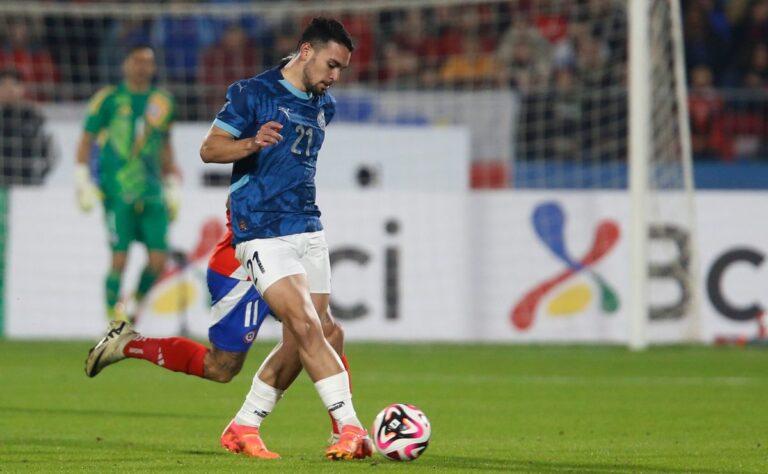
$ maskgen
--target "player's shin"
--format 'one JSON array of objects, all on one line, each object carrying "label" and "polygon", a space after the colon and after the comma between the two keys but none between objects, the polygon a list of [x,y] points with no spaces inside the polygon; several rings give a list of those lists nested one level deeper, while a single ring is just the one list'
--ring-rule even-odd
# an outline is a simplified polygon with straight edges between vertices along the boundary
[{"label": "player's shin", "polygon": [[[331,443],[336,442],[340,433],[340,428],[339,424],[334,417],[331,411],[329,409],[329,415],[331,422],[332,434],[331,439]],[[340,357],[347,374],[350,391],[351,395],[352,382],[351,384],[351,375],[348,360],[346,354],[340,354]]]},{"label": "player's shin", "polygon": [[135,295],[136,300],[140,302],[149,291],[154,284],[159,278],[159,273],[148,267],[143,270],[140,278]]},{"label": "player's shin", "polygon": [[107,313],[110,320],[126,319],[117,311],[121,282],[121,273],[116,270],[109,270],[105,279],[105,289]]},{"label": "player's shin", "polygon": [[144,359],[166,369],[199,377],[204,377],[204,361],[209,349],[200,343],[181,337],[161,338],[150,338],[139,336],[126,345],[123,352],[126,357]]},{"label": "player's shin", "polygon": [[349,383],[348,373],[345,371],[320,380],[315,383],[315,387],[321,399],[331,415],[340,426],[350,425],[362,427],[353,406]]},{"label": "player's shin", "polygon": [[257,374],[254,378],[251,388],[241,408],[235,417],[235,422],[240,425],[259,427],[264,419],[268,416],[282,396],[284,391],[271,386],[261,380]]}]

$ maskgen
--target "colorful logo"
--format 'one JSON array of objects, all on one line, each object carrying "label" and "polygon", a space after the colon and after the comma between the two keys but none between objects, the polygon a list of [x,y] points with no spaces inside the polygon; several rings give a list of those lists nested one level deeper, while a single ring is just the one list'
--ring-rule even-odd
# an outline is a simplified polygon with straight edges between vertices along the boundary
[{"label": "colorful logo", "polygon": [[199,266],[206,268],[208,258],[218,242],[227,230],[219,218],[209,218],[201,227],[198,241],[192,251],[188,253],[180,253],[179,257],[183,262],[171,260],[173,264],[168,267],[155,284],[148,295],[143,309],[150,314],[159,317],[175,317],[201,302],[205,296],[208,305],[205,273],[198,270]]},{"label": "colorful logo", "polygon": [[[619,307],[619,299],[615,290],[597,273],[591,267],[607,255],[618,241],[621,232],[618,225],[614,220],[603,220],[598,223],[591,248],[580,260],[572,258],[566,247],[564,236],[566,218],[561,206],[554,202],[545,202],[535,208],[532,218],[532,223],[537,236],[556,257],[567,266],[563,271],[549,279],[542,282],[526,293],[520,301],[515,305],[510,314],[512,324],[520,331],[528,329],[533,323],[539,305],[548,293],[578,274],[586,272],[598,289],[601,309],[607,314],[615,313]],[[547,313],[553,316],[569,316],[582,311],[591,303],[593,295],[593,287],[583,282],[578,282],[561,290],[547,305]]]}]

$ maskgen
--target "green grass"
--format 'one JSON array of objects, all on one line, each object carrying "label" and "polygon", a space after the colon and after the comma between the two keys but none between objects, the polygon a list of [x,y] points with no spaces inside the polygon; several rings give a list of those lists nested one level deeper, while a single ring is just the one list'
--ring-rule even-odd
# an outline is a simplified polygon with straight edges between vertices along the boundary
[{"label": "green grass", "polygon": [[412,463],[390,462],[377,455],[371,460],[343,463],[328,462],[322,455],[329,430],[328,418],[307,377],[301,376],[262,427],[268,447],[284,456],[278,461],[259,461],[227,453],[218,446],[218,435],[240,405],[260,360],[269,351],[269,344],[256,344],[243,373],[228,385],[217,384],[160,369],[142,361],[129,360],[107,369],[94,380],[84,377],[83,362],[89,343],[0,341],[0,472],[68,471],[121,472],[426,472],[663,473],[768,472],[768,354],[758,349],[686,347],[656,348],[636,355],[618,347],[568,346],[425,345],[350,344],[348,348],[357,412],[367,424],[389,402],[407,402],[421,406],[433,424],[433,440],[422,458]]}]

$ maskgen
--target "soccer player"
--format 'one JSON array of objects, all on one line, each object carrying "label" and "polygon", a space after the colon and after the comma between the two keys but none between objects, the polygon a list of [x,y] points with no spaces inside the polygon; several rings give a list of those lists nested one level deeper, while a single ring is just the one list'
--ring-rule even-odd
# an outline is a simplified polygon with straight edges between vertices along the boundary
[{"label": "soccer player", "polygon": [[[154,50],[147,46],[136,46],[129,50],[122,64],[124,81],[118,85],[105,87],[95,94],[90,102],[81,138],[77,150],[76,181],[78,203],[83,211],[90,211],[98,199],[102,198],[112,254],[110,266],[105,281],[107,316],[113,320],[127,320],[131,315],[119,301],[122,276],[126,263],[130,242],[139,241],[147,247],[148,262],[142,273],[133,299],[129,303],[140,302],[163,271],[167,254],[166,234],[169,223],[178,211],[178,175],[170,141],[170,134],[174,113],[174,101],[169,93],[153,86],[152,82],[156,69]],[[89,160],[96,140],[99,145],[98,188],[91,179]]]},{"label": "soccer player", "polygon": [[335,100],[327,91],[340,77],[341,71],[348,66],[354,46],[342,24],[332,19],[315,17],[299,38],[296,52],[279,66],[254,77],[236,82],[228,88],[226,102],[203,141],[200,152],[205,163],[233,163],[230,193],[233,241],[236,245],[236,257],[251,275],[253,284],[283,324],[283,344],[297,348],[301,363],[313,382],[321,399],[341,428],[341,438],[326,450],[326,457],[335,460],[370,456],[370,450],[363,449],[370,441],[357,416],[352,402],[347,374],[341,361],[323,334],[322,319],[327,318],[330,295],[330,266],[328,249],[315,200],[315,175],[317,158],[324,139],[326,125],[335,114]]},{"label": "soccer player", "polygon": [[[197,342],[182,337],[156,338],[145,337],[135,331],[130,323],[123,321],[113,322],[106,336],[88,352],[85,370],[88,377],[94,377],[106,367],[127,358],[144,359],[163,368],[215,381],[226,383],[240,372],[248,352],[263,322],[270,314],[270,310],[253,286],[248,275],[235,258],[228,211],[227,231],[216,247],[208,262],[207,281],[212,301],[212,321],[209,330],[210,349]],[[260,425],[300,372],[302,368],[296,347],[284,342],[278,344],[265,360],[255,376],[251,388],[240,410],[221,435],[221,445],[229,451],[259,458],[272,459],[280,456],[267,449],[260,435]],[[324,334],[348,370],[347,360],[343,352],[343,331],[329,314],[322,322]],[[332,417],[332,443],[340,436],[338,425]],[[371,449],[368,444],[360,449]]]}]

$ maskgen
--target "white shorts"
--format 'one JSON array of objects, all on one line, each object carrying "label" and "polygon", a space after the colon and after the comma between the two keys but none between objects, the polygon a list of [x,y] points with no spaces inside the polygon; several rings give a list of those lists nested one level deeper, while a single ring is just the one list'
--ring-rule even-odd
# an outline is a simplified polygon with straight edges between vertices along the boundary
[{"label": "white shorts", "polygon": [[331,294],[329,249],[323,231],[317,232],[296,234],[274,238],[256,239],[237,244],[235,256],[242,266],[251,276],[259,293],[263,295],[267,288],[280,279],[294,274],[306,274],[311,293]]}]

